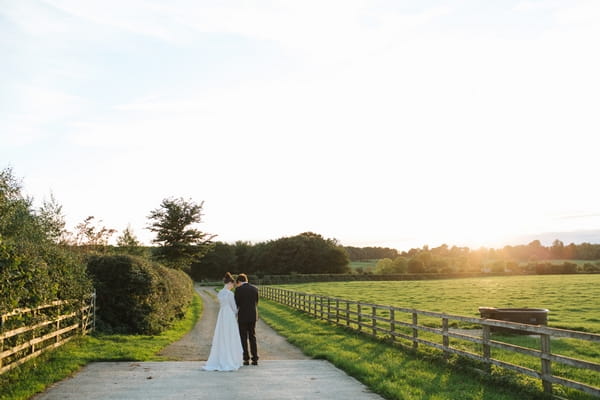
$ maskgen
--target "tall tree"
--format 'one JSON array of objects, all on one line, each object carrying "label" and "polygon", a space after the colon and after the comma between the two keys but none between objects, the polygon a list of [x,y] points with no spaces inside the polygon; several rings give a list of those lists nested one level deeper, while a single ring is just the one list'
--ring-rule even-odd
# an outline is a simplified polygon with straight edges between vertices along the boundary
[{"label": "tall tree", "polygon": [[43,203],[38,212],[38,216],[41,224],[49,239],[56,243],[62,243],[66,241],[66,236],[67,232],[65,228],[66,224],[64,215],[62,211],[62,205],[59,204],[51,192],[49,200],[44,199]]},{"label": "tall tree", "polygon": [[554,240],[550,249],[552,257],[552,258],[557,259],[562,259],[564,256],[564,243],[557,239],[555,240]]},{"label": "tall tree", "polygon": [[152,210],[148,218],[151,222],[147,229],[157,234],[153,242],[159,245],[154,254],[155,258],[169,266],[180,269],[190,273],[191,262],[202,257],[208,249],[212,239],[216,236],[200,231],[192,226],[201,222],[204,201],[198,204],[190,200],[168,198],[163,200],[159,208]]},{"label": "tall tree", "polygon": [[107,245],[110,238],[116,231],[115,229],[105,227],[100,225],[102,221],[100,220],[94,222],[95,216],[89,216],[76,226],[76,242],[78,246],[88,247],[93,250],[104,250]]},{"label": "tall tree", "polygon": [[238,267],[236,253],[236,246],[221,242],[216,242],[211,247],[201,259],[201,260],[192,262],[191,267],[191,276],[196,281],[201,281],[205,279],[219,280],[224,276],[226,272],[243,272],[246,270],[242,270]]},{"label": "tall tree", "polygon": [[349,272],[348,264],[349,260],[346,251],[333,239],[325,239],[320,235],[309,231],[292,237],[286,237],[257,246],[257,261],[260,265],[261,271],[274,274],[300,273],[305,274],[328,273],[345,273]]},{"label": "tall tree", "polygon": [[137,255],[143,255],[144,251],[143,247],[134,234],[130,224],[128,225],[121,235],[117,239],[117,245],[121,251],[128,254]]}]

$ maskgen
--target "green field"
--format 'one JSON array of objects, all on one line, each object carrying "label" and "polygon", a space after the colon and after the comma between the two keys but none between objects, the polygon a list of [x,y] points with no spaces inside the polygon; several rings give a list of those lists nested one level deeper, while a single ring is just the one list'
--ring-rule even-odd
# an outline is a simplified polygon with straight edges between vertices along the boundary
[{"label": "green field", "polygon": [[351,261],[349,264],[350,269],[354,272],[357,268],[361,268],[364,272],[373,272],[377,263],[380,260],[376,259],[371,259],[373,260]]},{"label": "green field", "polygon": [[[542,398],[539,387],[534,383],[528,382],[523,384],[499,375],[487,378],[466,370],[458,359],[443,363],[429,353],[417,354],[396,350],[387,343],[313,318],[308,315],[268,300],[261,300],[259,310],[262,319],[306,354],[315,359],[325,359],[363,383],[371,390],[390,400],[537,400]],[[589,400],[589,397],[568,397],[574,400]]]},{"label": "green field", "polygon": [[549,308],[548,323],[550,327],[600,333],[600,274],[578,274],[576,275],[528,275],[438,280],[374,282],[340,282],[280,285],[280,287],[298,291],[372,303],[440,312],[457,315],[479,317],[478,307],[483,306],[491,307],[532,308]]},{"label": "green field", "polygon": [[[478,306],[522,308],[546,308],[550,310],[548,323],[549,327],[600,333],[600,275],[529,275],[438,280],[374,282],[341,282],[279,285],[285,289],[357,301],[439,312],[456,315],[479,317]],[[553,353],[600,364],[600,344],[577,340],[553,338],[552,343]],[[600,387],[600,373],[554,364],[553,369],[556,375]],[[507,351],[494,349],[491,357],[539,371],[541,362],[537,358]],[[495,333],[493,339],[532,349],[540,349],[540,337],[503,334]],[[451,346],[475,353],[481,352],[477,345],[464,341],[452,339]],[[557,386],[560,395],[570,399],[589,398],[582,393]],[[539,380],[517,375],[514,380],[521,385],[540,387]],[[440,328],[440,320],[436,318],[419,318],[419,324]],[[436,334],[424,332],[419,337],[436,342],[441,339]],[[410,322],[409,315],[397,314],[395,319]],[[478,328],[479,326],[460,325],[454,324],[451,328]],[[512,374],[498,370],[499,376],[508,376]],[[404,327],[406,335],[410,335],[410,329]],[[382,312],[382,316],[387,317],[390,313]]]}]

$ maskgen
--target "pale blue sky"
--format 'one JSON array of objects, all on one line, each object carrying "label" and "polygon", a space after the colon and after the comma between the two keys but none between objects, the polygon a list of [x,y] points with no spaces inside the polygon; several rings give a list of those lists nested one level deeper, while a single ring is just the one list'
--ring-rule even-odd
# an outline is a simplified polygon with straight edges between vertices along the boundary
[{"label": "pale blue sky", "polygon": [[92,214],[120,232],[130,223],[140,239],[150,241],[146,217],[166,197],[183,197],[205,202],[203,229],[224,241],[248,240],[254,242],[312,231],[353,246],[392,246],[401,250],[428,245],[500,246],[547,232],[587,232],[585,236],[564,233],[564,240],[600,240],[600,187],[597,183],[600,123],[600,1],[557,0],[487,2],[463,0],[433,1],[156,1],[0,0],[0,89],[0,167],[12,166],[38,204],[52,192],[64,208],[70,227]]}]

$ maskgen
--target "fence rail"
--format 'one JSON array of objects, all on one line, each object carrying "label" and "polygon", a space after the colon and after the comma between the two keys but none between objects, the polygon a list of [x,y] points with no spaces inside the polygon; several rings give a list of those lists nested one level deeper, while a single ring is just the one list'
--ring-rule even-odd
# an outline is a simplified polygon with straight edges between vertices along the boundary
[{"label": "fence rail", "polygon": [[84,335],[94,329],[95,319],[95,292],[83,301],[71,301],[59,300],[34,308],[22,308],[0,315],[0,374],[18,366],[29,360],[38,356],[44,352],[62,345],[79,334]]},{"label": "fence rail", "polygon": [[[540,379],[545,393],[552,394],[552,385],[557,384],[600,397],[600,388],[555,374],[552,368],[556,365],[572,367],[596,372],[600,372],[600,364],[551,353],[551,337],[576,339],[592,343],[600,343],[600,335],[596,334],[511,322],[462,316],[354,301],[266,286],[260,286],[260,296],[309,314],[314,317],[376,337],[387,337],[402,344],[410,343],[416,351],[421,344],[441,350],[446,358],[451,354],[462,356],[482,362],[489,373],[493,365],[535,378]],[[540,336],[540,349],[527,348],[508,343],[492,340],[491,328],[506,328]],[[529,366],[518,365],[492,357],[492,349],[521,354],[537,359],[538,368],[534,369]],[[463,330],[451,329],[451,321],[454,326],[460,323],[481,326],[481,336],[474,336]]]}]

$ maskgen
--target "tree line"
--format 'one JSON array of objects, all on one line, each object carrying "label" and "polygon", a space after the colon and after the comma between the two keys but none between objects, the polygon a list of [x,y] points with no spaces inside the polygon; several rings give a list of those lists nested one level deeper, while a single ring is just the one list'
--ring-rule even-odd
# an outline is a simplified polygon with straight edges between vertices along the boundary
[{"label": "tree line", "polygon": [[[467,247],[449,246],[445,244],[430,249],[427,245],[420,248],[413,248],[407,251],[399,252],[394,256],[380,259],[372,272],[381,274],[404,273],[444,273],[467,272],[551,273],[600,272],[600,244],[592,244],[588,243],[564,245],[560,240],[555,240],[551,246],[543,246],[539,240],[535,240],[526,245],[506,246],[501,249],[483,248],[473,250]],[[581,267],[571,260],[588,260]]]},{"label": "tree line", "polygon": [[349,260],[346,252],[335,239],[327,239],[318,234],[310,232],[306,232],[290,237],[284,237],[274,240],[252,244],[248,242],[239,241],[233,244],[221,242],[216,242],[202,258],[192,263],[191,270],[192,277],[197,281],[210,280],[222,277],[226,271],[242,272],[259,276],[268,275],[307,274],[318,274],[325,273],[336,274],[349,273]]},{"label": "tree line", "polygon": [[600,260],[600,244],[583,243],[579,244],[571,243],[567,245],[557,239],[549,246],[543,246],[539,240],[534,240],[526,245],[505,246],[500,249],[489,248],[471,249],[467,247],[448,246],[447,244],[432,248],[426,245],[421,248],[411,248],[410,250],[401,252],[396,249],[385,247],[344,247],[351,261],[361,261],[388,258],[393,259],[399,256],[411,258],[420,253],[428,253],[433,256],[448,257],[457,257],[474,256],[483,259],[495,259],[512,260],[522,262],[526,261],[563,260]]}]

